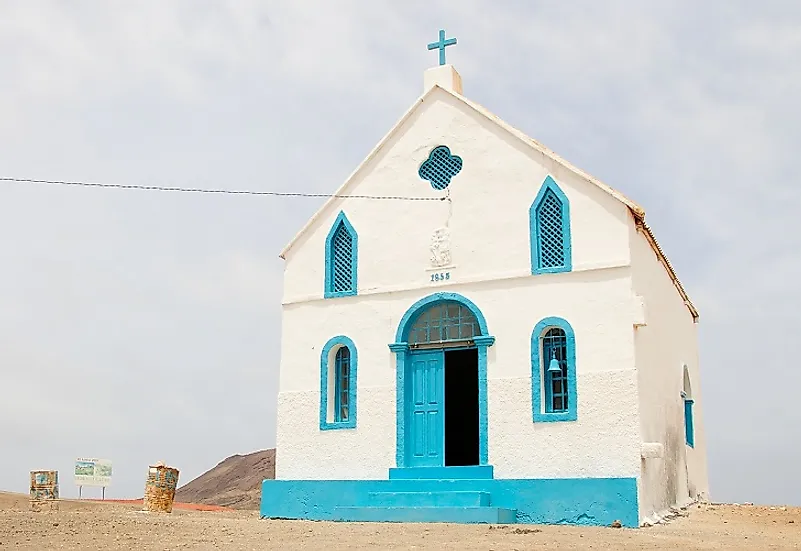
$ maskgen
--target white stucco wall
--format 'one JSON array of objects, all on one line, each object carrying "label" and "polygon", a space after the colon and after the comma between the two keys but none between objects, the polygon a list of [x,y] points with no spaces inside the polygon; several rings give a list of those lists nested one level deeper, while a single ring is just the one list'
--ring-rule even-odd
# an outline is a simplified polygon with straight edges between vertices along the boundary
[{"label": "white stucco wall", "polygon": [[[635,329],[635,351],[640,401],[640,423],[643,442],[662,443],[664,451],[663,458],[642,459],[640,489],[641,519],[663,513],[672,505],[683,504],[699,496],[708,497],[708,485],[703,408],[700,385],[698,357],[697,327],[669,277],[648,243],[645,236],[631,227],[632,277],[635,293],[643,298],[645,325]],[[681,395],[683,383],[683,367],[686,363],[691,379],[694,404],[694,422],[695,444],[693,449],[685,444],[684,405]]]},{"label": "white stucco wall", "polygon": [[[529,208],[549,173],[569,198],[572,222],[573,265],[576,270],[629,264],[628,229],[629,216],[626,207],[600,189],[538,153],[442,90],[435,90],[344,192],[348,194],[441,197],[445,195],[417,176],[418,168],[435,146],[444,144],[463,159],[463,168],[449,187],[452,200],[451,232],[454,269],[449,271],[460,282],[530,275],[529,228]],[[360,295],[426,286],[429,281],[429,248],[432,232],[448,222],[449,202],[389,201],[341,199],[335,200],[289,250],[286,256],[283,303],[301,302],[323,296],[325,238],[340,210],[344,210],[359,236],[359,261],[358,284]],[[340,183],[332,181],[332,190]]]},{"label": "white stucco wall", "polygon": [[[403,314],[417,299],[437,291],[461,292],[481,308],[497,341],[488,354],[489,457],[498,477],[638,476],[639,440],[631,319],[633,306],[629,273],[629,210],[612,197],[530,148],[448,94],[436,89],[356,178],[344,193],[374,195],[443,196],[416,174],[432,148],[445,143],[465,164],[448,189],[453,203],[339,200],[330,205],[287,253],[284,280],[282,350],[277,440],[277,478],[384,478],[395,463],[395,357],[388,348]],[[576,333],[579,421],[534,424],[531,417],[530,340],[533,325],[548,315],[567,318]],[[530,276],[529,208],[549,173],[570,201],[573,273]],[[358,427],[354,430],[319,430],[320,350],[330,338],[339,334],[348,335],[358,347]],[[338,212],[343,209],[359,235],[358,296],[323,300],[325,239]],[[432,231],[449,223],[453,263],[447,283],[430,282],[429,248]]]},{"label": "white stucco wall", "polygon": [[[403,314],[415,301],[435,291],[458,292],[473,301],[483,312],[491,334],[498,340],[488,351],[488,456],[498,478],[639,476],[640,441],[631,325],[634,307],[627,268],[521,278],[507,281],[451,285],[405,292],[336,299],[336,309],[323,300],[290,305],[284,309],[281,388],[278,407],[277,477],[283,479],[386,478],[390,467],[395,467],[395,357],[389,348]],[[568,319],[576,333],[578,422],[533,423],[531,411],[531,332],[539,320],[552,315]],[[350,336],[358,349],[358,424],[355,430],[319,431],[320,351],[328,339],[339,334]]]}]

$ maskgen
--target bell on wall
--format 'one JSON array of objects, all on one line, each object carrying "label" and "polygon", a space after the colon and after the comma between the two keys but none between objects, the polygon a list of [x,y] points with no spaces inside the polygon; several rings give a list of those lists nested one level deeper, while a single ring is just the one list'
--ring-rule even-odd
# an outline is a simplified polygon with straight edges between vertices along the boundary
[{"label": "bell on wall", "polygon": [[555,349],[552,353],[552,358],[549,364],[548,372],[553,374],[556,373],[561,373],[561,368],[555,354]]}]

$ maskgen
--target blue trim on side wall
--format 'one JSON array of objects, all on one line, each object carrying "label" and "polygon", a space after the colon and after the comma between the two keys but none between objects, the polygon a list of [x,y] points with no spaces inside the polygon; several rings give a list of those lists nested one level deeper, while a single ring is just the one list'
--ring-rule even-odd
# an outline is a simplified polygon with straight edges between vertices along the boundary
[{"label": "blue trim on side wall", "polygon": [[[325,244],[325,267],[324,298],[331,298],[356,295],[358,287],[358,235],[354,228],[343,211],[340,211],[327,236]],[[352,252],[351,256],[352,274],[352,287],[349,291],[337,292],[332,291],[333,283],[332,278],[333,260],[332,241],[341,222],[345,227],[352,239]]]},{"label": "blue trim on side wall", "polygon": [[468,308],[474,314],[482,334],[473,339],[478,351],[479,403],[479,465],[488,465],[488,408],[487,371],[487,348],[494,343],[495,338],[489,335],[486,319],[480,309],[472,301],[460,294],[443,292],[430,295],[415,302],[404,314],[398,326],[395,342],[388,345],[396,356],[396,466],[400,468],[406,467],[405,434],[406,415],[404,400],[405,393],[404,380],[407,359],[409,355],[408,334],[414,321],[418,315],[434,304],[446,301],[456,302]]},{"label": "blue trim on side wall", "polygon": [[[548,317],[538,322],[532,333],[531,340],[531,374],[532,406],[533,422],[577,421],[577,407],[575,335],[571,325],[565,319],[558,317]],[[565,331],[567,351],[568,408],[567,412],[546,413],[542,403],[542,388],[544,375],[543,366],[540,354],[540,345],[539,340],[542,334],[550,327],[558,327]],[[544,364],[547,368],[548,360]]]},{"label": "blue trim on side wall", "polygon": [[[549,174],[545,179],[536,197],[529,210],[530,224],[530,250],[531,274],[571,272],[572,268],[572,244],[570,226],[570,208],[568,198]],[[562,225],[565,262],[565,266],[549,268],[540,268],[538,260],[539,256],[539,233],[537,221],[537,209],[549,188],[562,203]]]},{"label": "blue trim on side wall", "polygon": [[[320,430],[327,430],[356,428],[357,404],[357,368],[358,362],[357,349],[354,343],[350,338],[341,335],[332,338],[326,343],[321,352],[320,369]],[[349,377],[348,398],[349,417],[347,421],[337,422],[327,422],[328,402],[328,377],[332,364],[329,358],[333,349],[340,346],[346,346],[350,351],[351,361]]]},{"label": "blue trim on side wall", "polygon": [[260,513],[263,518],[280,518],[331,521],[349,519],[337,513],[337,508],[358,507],[391,507],[397,504],[398,493],[413,493],[417,509],[438,504],[433,500],[443,500],[443,492],[489,492],[490,507],[517,510],[515,522],[527,524],[566,524],[608,526],[617,519],[626,527],[636,528],[639,524],[636,478],[578,478],[574,479],[536,479],[392,480],[267,480],[263,481]]},{"label": "blue trim on side wall", "polygon": [[694,448],[694,434],[693,411],[694,400],[685,397],[684,403],[685,423],[685,433],[686,443],[689,447]]}]

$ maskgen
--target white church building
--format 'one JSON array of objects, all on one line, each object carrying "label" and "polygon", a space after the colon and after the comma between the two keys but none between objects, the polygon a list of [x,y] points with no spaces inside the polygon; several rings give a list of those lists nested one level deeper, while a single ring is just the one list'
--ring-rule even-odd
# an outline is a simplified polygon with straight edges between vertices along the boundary
[{"label": "white church building", "polygon": [[658,519],[673,507],[709,498],[698,359],[697,312],[636,203],[576,167],[464,96],[460,76],[440,53],[440,65],[424,72],[424,92],[352,174],[281,252],[285,262],[277,433],[276,480],[263,481],[261,517],[317,520],[609,524],[617,520],[631,528]]}]

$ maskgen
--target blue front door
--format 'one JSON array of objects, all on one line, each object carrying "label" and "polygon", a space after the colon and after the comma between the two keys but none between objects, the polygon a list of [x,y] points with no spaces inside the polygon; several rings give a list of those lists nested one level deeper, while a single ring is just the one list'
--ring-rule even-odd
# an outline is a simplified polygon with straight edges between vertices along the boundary
[{"label": "blue front door", "polygon": [[409,467],[444,466],[444,352],[439,351],[426,353],[411,353],[406,389],[406,401],[409,418],[406,426],[407,458]]}]

